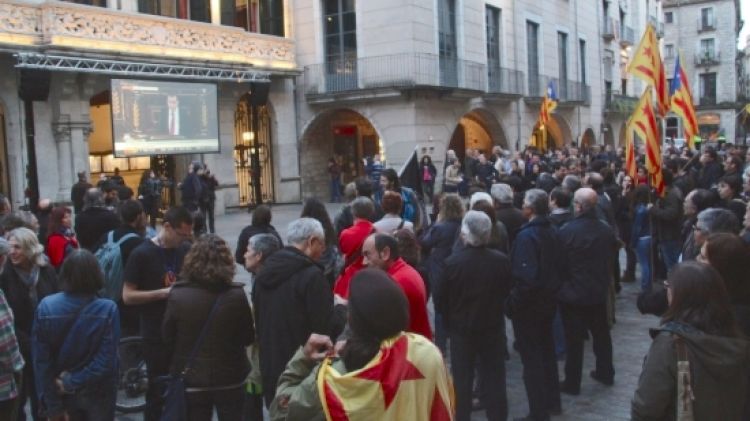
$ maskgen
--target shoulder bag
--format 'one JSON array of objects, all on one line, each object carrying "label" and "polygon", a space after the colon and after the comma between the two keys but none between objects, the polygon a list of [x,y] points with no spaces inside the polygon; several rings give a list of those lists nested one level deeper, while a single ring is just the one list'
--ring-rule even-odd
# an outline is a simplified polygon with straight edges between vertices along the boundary
[{"label": "shoulder bag", "polygon": [[677,354],[677,400],[676,404],[677,408],[677,416],[676,421],[694,421],[693,406],[694,396],[692,388],[692,383],[690,365],[684,340],[680,336],[672,334],[675,343]]},{"label": "shoulder bag", "polygon": [[186,411],[185,386],[184,379],[195,359],[209,329],[210,324],[218,308],[224,293],[221,293],[216,299],[205,323],[193,348],[190,353],[183,369],[179,374],[164,376],[158,380],[167,386],[164,395],[164,404],[160,421],[182,421],[187,419]]}]

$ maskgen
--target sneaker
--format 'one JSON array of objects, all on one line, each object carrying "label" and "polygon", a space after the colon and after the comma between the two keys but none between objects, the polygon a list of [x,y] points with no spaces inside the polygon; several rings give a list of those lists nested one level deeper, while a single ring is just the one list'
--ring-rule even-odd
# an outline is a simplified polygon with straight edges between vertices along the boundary
[{"label": "sneaker", "polygon": [[597,370],[592,370],[590,373],[590,377],[598,382],[599,382],[607,386],[611,386],[615,383],[613,377],[605,377],[600,375],[595,371]]}]

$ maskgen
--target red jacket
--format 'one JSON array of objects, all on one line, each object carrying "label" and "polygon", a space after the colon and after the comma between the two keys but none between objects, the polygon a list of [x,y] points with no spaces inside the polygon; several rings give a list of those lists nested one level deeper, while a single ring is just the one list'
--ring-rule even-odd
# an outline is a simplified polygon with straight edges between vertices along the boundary
[{"label": "red jacket", "polygon": [[75,249],[79,247],[77,240],[74,236],[67,237],[60,233],[51,233],[47,239],[47,243],[46,252],[49,258],[51,265],[56,269],[60,267],[63,262],[66,255],[66,249],[69,246]]},{"label": "red jacket", "polygon": [[423,280],[419,273],[401,258],[400,258],[391,265],[387,272],[399,285],[406,295],[409,305],[410,323],[407,331],[419,334],[430,340],[433,338],[426,307],[427,301],[427,297],[425,285]]},{"label": "red jacket", "polygon": [[344,256],[347,265],[335,283],[334,290],[334,294],[342,297],[348,299],[350,281],[356,272],[364,268],[362,252],[362,246],[367,237],[374,232],[373,223],[364,219],[355,219],[354,224],[341,232],[339,240],[339,247]]}]

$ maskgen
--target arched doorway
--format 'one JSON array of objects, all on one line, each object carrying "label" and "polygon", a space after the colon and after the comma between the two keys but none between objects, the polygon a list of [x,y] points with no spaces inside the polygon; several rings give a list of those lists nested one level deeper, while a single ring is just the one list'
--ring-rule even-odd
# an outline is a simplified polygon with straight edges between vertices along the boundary
[{"label": "arched doorway", "polygon": [[603,129],[603,133],[604,143],[607,145],[615,146],[615,137],[613,129],[611,125],[611,124],[608,123],[604,125]]},{"label": "arched doorway", "polygon": [[623,123],[620,128],[619,135],[618,137],[619,141],[618,143],[620,147],[625,147],[626,145],[626,138],[625,140],[626,134],[626,128],[627,124]]},{"label": "arched doorway", "polygon": [[546,133],[542,132],[538,123],[533,127],[530,143],[540,144],[546,140],[546,148],[561,149],[563,146],[572,144],[572,136],[570,128],[566,121],[559,114],[551,114],[551,117],[546,125],[545,124]]},{"label": "arched doorway", "polygon": [[587,128],[584,132],[581,141],[581,147],[586,148],[588,148],[596,144],[596,140],[595,135],[593,129],[589,128]]},{"label": "arched doorway", "polygon": [[463,160],[466,149],[475,149],[481,152],[489,155],[494,145],[498,145],[504,148],[508,147],[507,139],[501,125],[489,110],[482,109],[475,109],[464,115],[460,119],[451,137],[448,148],[456,152],[459,157]]},{"label": "arched doorway", "polygon": [[365,117],[352,109],[338,109],[326,111],[316,116],[303,132],[300,150],[300,170],[303,177],[303,195],[315,197],[326,200],[330,198],[329,184],[329,176],[327,168],[328,160],[334,156],[342,169],[342,185],[349,183],[359,176],[364,175],[364,160],[371,160],[375,154],[379,154],[384,158],[383,142],[372,123]]},{"label": "arched doorway", "polygon": [[239,205],[256,205],[274,201],[274,193],[271,115],[270,105],[253,105],[249,94],[245,94],[238,102],[235,110],[234,121],[234,155],[235,172],[239,193]]}]

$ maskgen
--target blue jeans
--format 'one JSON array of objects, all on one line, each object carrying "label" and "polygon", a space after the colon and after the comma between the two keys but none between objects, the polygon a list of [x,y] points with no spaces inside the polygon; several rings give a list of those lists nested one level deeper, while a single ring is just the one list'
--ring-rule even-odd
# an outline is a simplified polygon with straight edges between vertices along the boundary
[{"label": "blue jeans", "polygon": [[641,285],[642,291],[651,291],[652,283],[651,276],[652,278],[651,255],[651,237],[649,236],[639,238],[636,244],[636,249],[637,259],[641,269]]},{"label": "blue jeans", "polygon": [[341,202],[341,182],[339,177],[330,179],[331,198],[331,202],[336,203]]},{"label": "blue jeans", "polygon": [[677,264],[680,256],[682,244],[678,241],[661,241],[659,244],[659,248],[660,254],[665,265],[667,272],[669,272],[673,266]]},{"label": "blue jeans", "polygon": [[100,385],[94,385],[86,387],[72,395],[64,396],[64,406],[68,414],[71,421],[106,421],[114,419],[115,411],[116,389],[115,390],[116,379],[104,380]]}]

